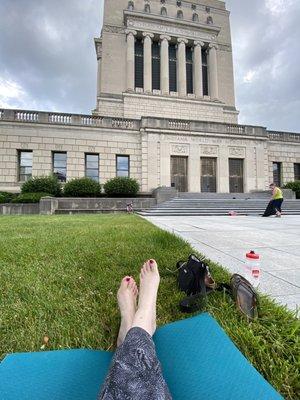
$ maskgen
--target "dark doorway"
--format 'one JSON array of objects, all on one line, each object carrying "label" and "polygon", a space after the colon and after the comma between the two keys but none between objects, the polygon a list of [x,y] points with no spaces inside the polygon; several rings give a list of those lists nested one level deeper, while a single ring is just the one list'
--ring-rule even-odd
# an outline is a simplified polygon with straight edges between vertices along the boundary
[{"label": "dark doorway", "polygon": [[204,157],[202,158],[201,159],[201,191],[204,192],[216,192],[216,179],[217,163],[217,159],[215,158]]},{"label": "dark doorway", "polygon": [[187,184],[188,181],[187,176],[187,157],[175,156],[171,156],[171,186],[176,188],[179,192],[186,192],[188,191]]},{"label": "dark doorway", "polygon": [[244,160],[242,159],[229,159],[229,181],[230,193],[243,193],[244,191]]},{"label": "dark doorway", "polygon": [[279,162],[273,162],[273,182],[274,182],[276,186],[280,187],[282,182],[281,181],[281,163]]}]

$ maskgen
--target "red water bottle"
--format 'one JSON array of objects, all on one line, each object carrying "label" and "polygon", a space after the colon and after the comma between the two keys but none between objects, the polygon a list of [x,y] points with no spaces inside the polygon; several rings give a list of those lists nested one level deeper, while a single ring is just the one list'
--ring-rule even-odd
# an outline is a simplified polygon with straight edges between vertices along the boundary
[{"label": "red water bottle", "polygon": [[260,282],[261,271],[260,262],[260,256],[252,250],[250,252],[246,254],[246,260],[245,264],[246,270],[246,277],[249,281],[254,287],[258,287]]}]

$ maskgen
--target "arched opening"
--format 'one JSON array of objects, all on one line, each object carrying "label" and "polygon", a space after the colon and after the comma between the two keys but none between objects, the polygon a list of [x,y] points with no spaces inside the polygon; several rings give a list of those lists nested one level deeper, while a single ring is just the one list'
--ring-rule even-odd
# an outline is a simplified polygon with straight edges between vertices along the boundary
[{"label": "arched opening", "polygon": [[199,22],[199,17],[197,13],[194,13],[192,19],[194,22]]},{"label": "arched opening", "polygon": [[133,11],[134,9],[134,2],[133,1],[129,1],[128,4],[128,10]]},{"label": "arched opening", "polygon": [[207,19],[207,24],[213,24],[213,19],[210,15]]},{"label": "arched opening", "polygon": [[150,13],[151,9],[150,11],[150,5],[149,4],[145,4],[144,10],[146,13]]},{"label": "arched opening", "polygon": [[177,15],[178,20],[179,19],[183,19],[183,12],[180,10],[178,10]]},{"label": "arched opening", "polygon": [[161,15],[163,16],[167,16],[167,9],[164,7],[162,7],[161,10]]}]

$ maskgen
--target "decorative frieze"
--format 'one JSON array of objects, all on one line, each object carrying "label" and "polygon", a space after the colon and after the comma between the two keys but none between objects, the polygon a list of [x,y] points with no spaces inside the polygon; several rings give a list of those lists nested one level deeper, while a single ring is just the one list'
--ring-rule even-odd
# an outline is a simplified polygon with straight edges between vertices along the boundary
[{"label": "decorative frieze", "polygon": [[177,155],[188,156],[189,154],[189,145],[183,144],[172,144],[171,150],[171,154],[173,155]]},{"label": "decorative frieze", "polygon": [[229,147],[229,156],[233,157],[244,158],[245,158],[245,148],[241,147]]},{"label": "decorative frieze", "polygon": [[219,150],[218,146],[201,146],[201,155],[213,156],[217,156],[218,154],[218,148]]}]

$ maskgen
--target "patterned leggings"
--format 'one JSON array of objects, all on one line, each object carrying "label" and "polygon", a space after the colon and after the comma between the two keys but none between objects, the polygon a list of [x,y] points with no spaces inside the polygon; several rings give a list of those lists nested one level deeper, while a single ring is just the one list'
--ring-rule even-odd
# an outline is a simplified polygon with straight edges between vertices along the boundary
[{"label": "patterned leggings", "polygon": [[98,400],[172,400],[171,395],[162,374],[161,366],[156,354],[154,343],[151,336],[143,329],[135,327],[128,332],[124,342],[117,350],[114,356],[110,370],[103,386]]}]

